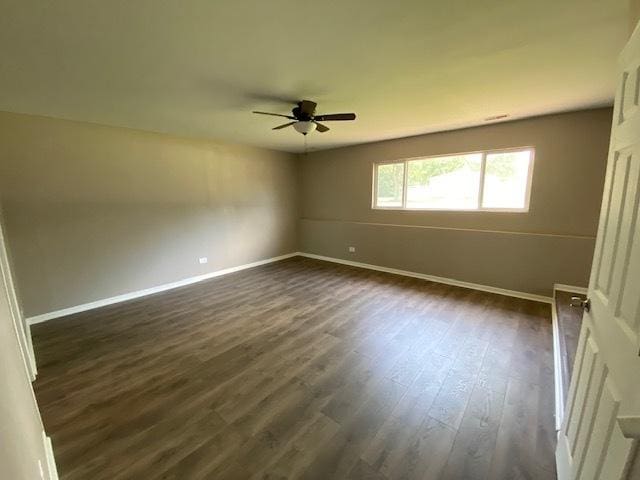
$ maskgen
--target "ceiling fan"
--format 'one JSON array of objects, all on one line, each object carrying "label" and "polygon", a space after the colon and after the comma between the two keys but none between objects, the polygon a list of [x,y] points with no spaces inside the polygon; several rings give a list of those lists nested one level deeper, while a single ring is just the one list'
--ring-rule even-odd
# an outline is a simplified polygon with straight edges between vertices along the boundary
[{"label": "ceiling fan", "polygon": [[252,113],[283,117],[294,121],[274,127],[273,130],[282,129],[291,126],[301,134],[306,135],[315,130],[322,133],[331,130],[320,122],[329,121],[342,121],[355,120],[356,116],[354,113],[343,113],[315,115],[317,103],[307,100],[301,100],[292,110],[292,115],[285,115],[281,114],[257,111]]}]

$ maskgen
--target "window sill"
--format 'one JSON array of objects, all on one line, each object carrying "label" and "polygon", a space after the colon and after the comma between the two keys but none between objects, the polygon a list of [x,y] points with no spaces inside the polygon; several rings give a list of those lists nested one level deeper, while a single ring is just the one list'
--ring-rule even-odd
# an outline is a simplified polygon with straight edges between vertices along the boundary
[{"label": "window sill", "polygon": [[530,208],[516,209],[495,209],[491,208],[475,209],[449,209],[427,208],[413,208],[391,207],[375,207],[376,206],[370,208],[373,210],[403,212],[433,212],[462,213],[528,213]]}]

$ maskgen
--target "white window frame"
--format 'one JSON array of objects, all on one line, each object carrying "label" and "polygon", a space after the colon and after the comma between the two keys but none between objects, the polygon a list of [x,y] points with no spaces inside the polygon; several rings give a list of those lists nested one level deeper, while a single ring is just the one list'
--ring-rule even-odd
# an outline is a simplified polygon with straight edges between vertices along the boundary
[{"label": "white window frame", "polygon": [[[491,212],[524,213],[529,211],[530,203],[531,189],[535,159],[535,147],[531,146],[523,146],[509,148],[457,153],[451,153],[431,156],[411,157],[402,159],[379,161],[373,163],[373,173],[372,198],[371,209],[376,210],[419,211],[475,212]],[[407,192],[408,162],[418,160],[422,160],[472,154],[481,154],[481,166],[479,182],[479,189],[477,203],[478,207],[470,209],[439,208],[419,207],[407,207]],[[482,207],[482,203],[484,192],[484,181],[487,155],[530,150],[530,158],[525,195],[525,204],[523,208],[496,208]],[[379,165],[400,164],[404,163],[404,176],[401,206],[376,206],[377,197],[378,171]]]}]

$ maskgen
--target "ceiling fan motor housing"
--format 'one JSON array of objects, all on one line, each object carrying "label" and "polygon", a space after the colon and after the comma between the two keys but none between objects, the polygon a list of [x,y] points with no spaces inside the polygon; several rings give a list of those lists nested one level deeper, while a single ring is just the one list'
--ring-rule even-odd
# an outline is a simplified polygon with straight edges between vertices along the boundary
[{"label": "ceiling fan motor housing", "polygon": [[301,101],[297,106],[292,109],[293,116],[300,121],[311,121],[315,112],[315,108],[309,108],[310,106],[306,109],[303,108],[303,104]]}]

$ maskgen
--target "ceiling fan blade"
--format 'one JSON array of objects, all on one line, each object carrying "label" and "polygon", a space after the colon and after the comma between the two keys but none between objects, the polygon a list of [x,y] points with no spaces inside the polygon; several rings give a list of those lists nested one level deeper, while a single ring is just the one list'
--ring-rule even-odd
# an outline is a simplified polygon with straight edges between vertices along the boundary
[{"label": "ceiling fan blade", "polygon": [[322,133],[330,130],[330,128],[317,122],[313,122],[316,124],[317,130],[318,132]]},{"label": "ceiling fan blade", "polygon": [[357,116],[353,113],[339,113],[335,114],[316,115],[313,120],[320,121],[338,121],[355,120]]},{"label": "ceiling fan blade", "polygon": [[293,121],[295,122],[290,122],[273,128],[272,130],[276,130],[285,128],[293,125],[298,122]]},{"label": "ceiling fan blade", "polygon": [[279,114],[275,113],[264,112],[258,111],[253,111],[252,113],[265,115],[276,116],[287,118],[293,120],[295,120],[295,117],[288,115]]},{"label": "ceiling fan blade", "polygon": [[302,100],[298,105],[299,105],[301,111],[309,116],[312,116],[315,112],[315,110],[317,105],[315,102],[306,100]]}]

